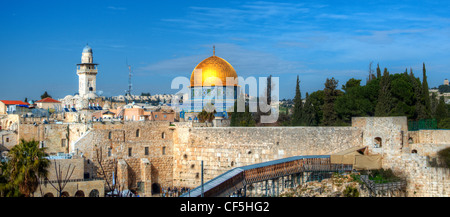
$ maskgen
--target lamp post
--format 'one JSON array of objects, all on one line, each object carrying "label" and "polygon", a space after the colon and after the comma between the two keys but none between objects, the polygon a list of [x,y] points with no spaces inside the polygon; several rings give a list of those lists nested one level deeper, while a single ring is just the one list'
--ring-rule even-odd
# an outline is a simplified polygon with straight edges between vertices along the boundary
[{"label": "lamp post", "polygon": [[204,182],[203,171],[203,159],[201,162],[201,197],[204,197],[204,189],[203,182],[204,184],[203,180]]}]

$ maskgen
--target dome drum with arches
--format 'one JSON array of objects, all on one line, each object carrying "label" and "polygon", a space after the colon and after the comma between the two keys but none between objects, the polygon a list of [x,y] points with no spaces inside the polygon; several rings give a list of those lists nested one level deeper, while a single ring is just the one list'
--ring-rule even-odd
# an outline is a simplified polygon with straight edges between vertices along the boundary
[{"label": "dome drum with arches", "polygon": [[187,113],[194,112],[201,112],[207,105],[213,105],[218,112],[226,111],[232,108],[239,92],[238,77],[236,72],[232,65],[222,58],[215,56],[215,48],[214,51],[213,56],[207,58],[200,62],[194,69],[191,75],[189,88],[190,96],[188,100],[184,101],[182,108],[183,112]]}]

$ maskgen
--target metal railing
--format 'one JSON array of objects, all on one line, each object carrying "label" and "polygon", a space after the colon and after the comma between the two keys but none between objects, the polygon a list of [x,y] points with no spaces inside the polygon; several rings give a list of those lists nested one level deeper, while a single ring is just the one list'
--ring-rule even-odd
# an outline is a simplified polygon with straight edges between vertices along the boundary
[{"label": "metal railing", "polygon": [[[299,156],[261,163],[232,169],[213,179],[207,182],[203,186],[204,191],[203,193],[205,197],[218,197],[229,196],[238,189],[242,189],[251,184],[265,181],[279,179],[277,178],[308,172],[335,172],[352,171],[353,165],[331,164],[329,155],[314,155],[312,156]],[[181,195],[181,197],[198,197],[202,194],[201,185],[188,193]]]}]

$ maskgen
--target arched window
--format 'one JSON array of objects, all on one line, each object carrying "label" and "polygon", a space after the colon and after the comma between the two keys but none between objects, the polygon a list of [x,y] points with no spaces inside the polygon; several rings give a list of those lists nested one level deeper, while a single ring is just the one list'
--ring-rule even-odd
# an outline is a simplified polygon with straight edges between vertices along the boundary
[{"label": "arched window", "polygon": [[413,142],[413,141],[412,137],[409,137],[408,142],[410,144],[414,143]]},{"label": "arched window", "polygon": [[162,135],[162,139],[165,139],[165,132],[163,132]]},{"label": "arched window", "polygon": [[415,149],[413,149],[411,153],[416,154],[417,154],[417,150]]},{"label": "arched window", "polygon": [[136,131],[136,137],[140,137],[140,130],[138,128]]},{"label": "arched window", "polygon": [[110,131],[108,135],[108,139],[111,139],[112,137],[112,132]]},{"label": "arched window", "polygon": [[382,146],[382,139],[380,137],[376,137],[374,140],[375,149],[376,148],[381,148]]},{"label": "arched window", "polygon": [[94,189],[89,193],[89,197],[99,197],[99,191],[96,189]]}]

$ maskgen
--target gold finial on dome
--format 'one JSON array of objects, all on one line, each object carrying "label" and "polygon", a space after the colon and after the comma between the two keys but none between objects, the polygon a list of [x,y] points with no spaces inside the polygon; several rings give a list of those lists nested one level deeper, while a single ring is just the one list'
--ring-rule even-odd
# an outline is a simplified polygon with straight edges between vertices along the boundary
[{"label": "gold finial on dome", "polygon": [[213,56],[215,56],[215,45],[213,45]]}]

